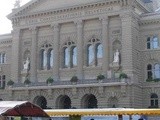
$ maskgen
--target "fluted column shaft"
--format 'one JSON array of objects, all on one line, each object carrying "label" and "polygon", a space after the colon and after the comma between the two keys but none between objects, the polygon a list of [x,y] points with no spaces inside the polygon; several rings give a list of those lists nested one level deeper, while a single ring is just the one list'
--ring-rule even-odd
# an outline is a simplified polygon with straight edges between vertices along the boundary
[{"label": "fluted column shaft", "polygon": [[20,44],[21,34],[21,30],[19,29],[14,29],[14,31],[12,33],[13,37],[12,42],[12,55],[11,70],[11,79],[15,81],[15,82],[19,82],[20,81],[19,77],[20,69],[20,63],[19,65],[20,61]]},{"label": "fluted column shaft", "polygon": [[106,77],[107,76],[107,72],[109,69],[109,44],[108,29],[108,17],[104,17],[100,18],[100,19],[102,23],[102,38],[103,52],[103,60],[102,67],[103,73]]},{"label": "fluted column shaft", "polygon": [[30,67],[30,78],[32,82],[36,82],[37,80],[37,30],[38,32],[37,28],[32,28],[30,29],[31,31],[32,36],[31,34],[32,39],[31,52],[31,59],[30,62],[31,60]]},{"label": "fluted column shaft", "polygon": [[53,48],[54,52],[53,63],[54,64],[53,67],[53,75],[54,79],[59,80],[60,76],[59,75],[59,69],[60,65],[59,54],[59,48],[60,34],[60,25],[59,24],[56,24],[52,25],[52,26],[54,30],[54,39],[53,37],[54,41],[54,48],[53,46],[54,50]]},{"label": "fluted column shaft", "polygon": [[83,59],[84,61],[83,56],[83,21],[79,20],[80,21],[75,21],[75,23],[77,26],[77,76],[79,79],[83,79],[84,78],[83,69]]}]

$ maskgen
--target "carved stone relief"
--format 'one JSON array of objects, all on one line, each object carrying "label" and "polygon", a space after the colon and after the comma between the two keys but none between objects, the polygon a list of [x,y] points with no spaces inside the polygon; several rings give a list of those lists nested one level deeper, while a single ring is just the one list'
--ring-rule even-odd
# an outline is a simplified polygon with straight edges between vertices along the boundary
[{"label": "carved stone relief", "polygon": [[101,29],[93,29],[95,30],[90,30],[84,31],[84,43],[87,44],[89,40],[93,38],[93,37],[98,39],[101,40],[101,36],[102,32]]}]

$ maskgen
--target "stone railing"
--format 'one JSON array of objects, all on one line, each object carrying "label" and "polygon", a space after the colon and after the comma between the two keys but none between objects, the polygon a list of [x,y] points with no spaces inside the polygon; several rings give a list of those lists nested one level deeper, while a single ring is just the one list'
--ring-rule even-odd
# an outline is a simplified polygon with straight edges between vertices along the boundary
[{"label": "stone railing", "polygon": [[[110,83],[127,82],[128,80],[127,78],[126,81],[122,81],[119,79],[105,79],[101,81],[99,81],[95,79],[86,79],[84,80],[77,80],[79,81],[75,83],[81,85],[97,84],[100,83],[104,84],[103,83],[107,84],[106,83],[112,84]],[[73,83],[68,80],[69,81],[55,81],[50,85],[52,86],[67,85],[65,86],[69,85],[72,85]],[[45,82],[35,82],[37,83],[32,83],[29,85],[30,87],[39,86],[47,86],[49,85]],[[13,85],[13,89],[15,87],[24,87],[25,86],[24,83],[16,83]]]}]

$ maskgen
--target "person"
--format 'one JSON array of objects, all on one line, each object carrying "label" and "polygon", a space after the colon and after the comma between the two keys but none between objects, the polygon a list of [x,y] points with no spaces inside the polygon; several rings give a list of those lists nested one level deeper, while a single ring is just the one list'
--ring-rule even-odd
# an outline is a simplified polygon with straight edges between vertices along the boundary
[{"label": "person", "polygon": [[28,70],[29,68],[29,66],[30,62],[28,56],[25,62],[24,61],[23,68],[24,70]]},{"label": "person", "polygon": [[120,55],[119,50],[118,52],[118,48],[114,54],[114,58],[113,62],[118,63],[119,63]]}]

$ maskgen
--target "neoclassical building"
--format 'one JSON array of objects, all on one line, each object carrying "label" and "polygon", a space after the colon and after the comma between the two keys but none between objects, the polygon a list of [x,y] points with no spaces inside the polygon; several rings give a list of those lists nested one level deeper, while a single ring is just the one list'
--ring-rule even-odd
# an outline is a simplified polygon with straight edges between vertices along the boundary
[{"label": "neoclassical building", "polygon": [[[31,0],[30,2],[21,7],[14,8],[11,14],[6,17],[12,21],[13,29],[11,34],[0,35],[0,100],[25,100],[30,101],[44,108],[66,109],[73,108],[100,108],[121,107],[138,108],[159,107],[160,99],[160,13],[158,9],[158,0],[71,0]],[[50,85],[45,82],[49,78],[53,78],[54,82]],[[106,78],[101,81],[97,80],[97,75],[102,75]],[[77,76],[78,80],[76,83],[70,81],[73,76]],[[9,80],[14,81],[14,85],[10,88],[7,84]],[[124,79],[118,77],[124,72],[128,77]],[[31,83],[27,86],[23,83],[27,78]]]}]

